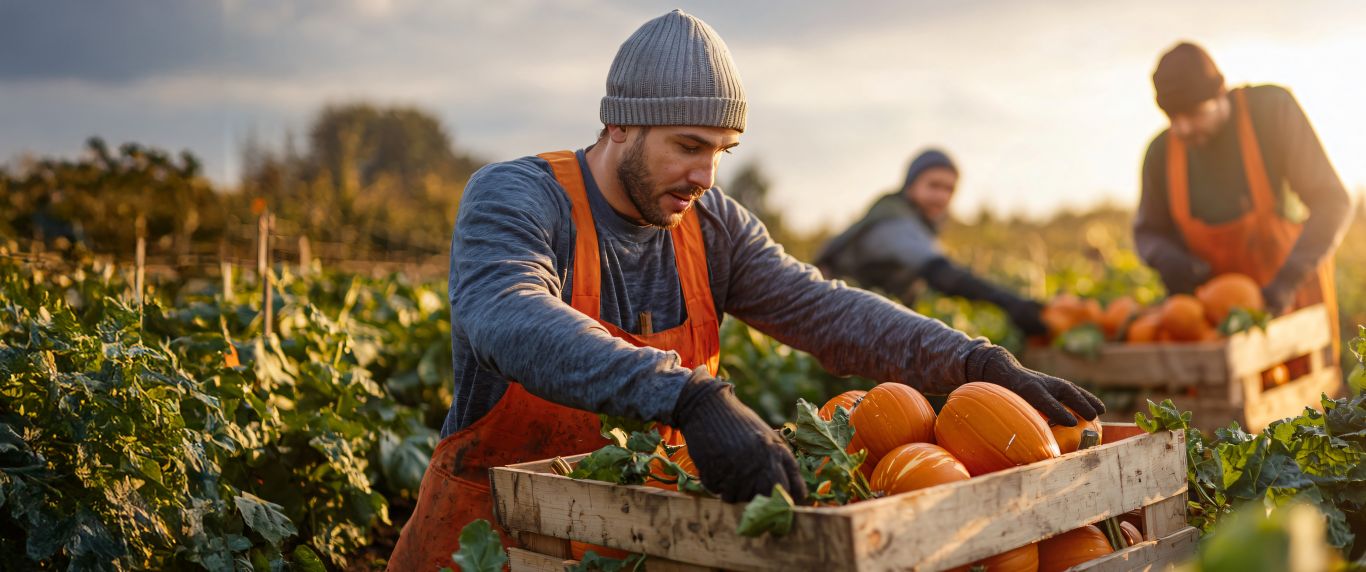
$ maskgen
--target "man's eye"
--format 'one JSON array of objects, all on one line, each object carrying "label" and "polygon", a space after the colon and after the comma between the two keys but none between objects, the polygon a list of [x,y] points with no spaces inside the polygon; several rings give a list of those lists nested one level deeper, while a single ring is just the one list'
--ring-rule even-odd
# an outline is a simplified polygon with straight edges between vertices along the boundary
[{"label": "man's eye", "polygon": [[685,153],[692,154],[696,153],[699,149],[699,147],[695,146],[679,145]]}]

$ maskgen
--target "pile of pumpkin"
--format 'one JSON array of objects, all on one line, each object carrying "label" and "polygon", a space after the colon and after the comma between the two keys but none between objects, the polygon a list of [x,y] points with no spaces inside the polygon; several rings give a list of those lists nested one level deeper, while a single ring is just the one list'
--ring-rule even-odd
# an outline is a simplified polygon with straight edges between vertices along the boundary
[{"label": "pile of pumpkin", "polygon": [[[866,458],[859,468],[876,498],[958,481],[1053,458],[1078,450],[1088,429],[1103,438],[1100,420],[1087,421],[1067,407],[1079,423],[1073,427],[1049,424],[1046,417],[1016,394],[1000,386],[983,382],[970,382],[952,392],[938,415],[924,396],[909,385],[885,382],[868,391],[852,390],[833,397],[820,408],[817,414],[828,423],[835,417],[837,407],[845,409],[854,431],[847,450],[852,454],[866,449]],[[975,562],[957,570],[1022,571],[1059,571],[1114,552],[1110,539],[1095,525],[1089,525]],[[1142,541],[1140,510],[1123,515],[1119,527],[1127,547]],[[572,557],[581,558],[588,549],[612,558],[626,558],[628,552],[572,541]],[[697,475],[695,466],[684,444],[667,457],[692,475]],[[660,472],[661,480],[646,480],[646,486],[676,491]]]},{"label": "pile of pumpkin", "polygon": [[1051,300],[1042,311],[1041,319],[1049,329],[1049,336],[1056,338],[1076,328],[1091,325],[1098,327],[1107,340],[1132,343],[1213,341],[1221,337],[1219,328],[1236,308],[1260,313],[1265,307],[1260,288],[1252,278],[1242,274],[1229,273],[1217,276],[1197,288],[1195,295],[1183,294],[1172,295],[1159,304],[1145,308],[1130,297],[1117,298],[1103,308],[1097,300],[1080,298],[1071,294],[1063,294]]},{"label": "pile of pumpkin", "polygon": [[[838,406],[848,409],[855,434],[849,446],[852,451],[866,449],[868,457],[861,469],[866,471],[872,490],[881,497],[963,480],[1060,456],[1078,450],[1085,430],[1090,430],[1102,437],[1100,420],[1086,421],[1069,409],[1079,422],[1075,427],[1048,424],[1046,417],[1013,392],[994,384],[972,381],[953,391],[937,416],[926,398],[910,386],[887,382],[867,391],[848,391],[833,398],[820,409],[820,416],[831,420]],[[964,571],[981,565],[987,570],[1061,570],[1114,552],[1106,535],[1093,524],[1035,543],[1029,544],[965,566]],[[1120,524],[1128,546],[1142,541],[1137,512]]]}]

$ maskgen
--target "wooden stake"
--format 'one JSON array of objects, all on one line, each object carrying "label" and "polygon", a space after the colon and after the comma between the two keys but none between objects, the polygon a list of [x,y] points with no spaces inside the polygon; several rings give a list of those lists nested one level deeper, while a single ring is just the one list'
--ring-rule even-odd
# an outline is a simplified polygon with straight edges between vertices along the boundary
[{"label": "wooden stake", "polygon": [[299,262],[299,268],[298,272],[300,276],[307,276],[311,267],[311,250],[309,240],[307,236],[300,236],[298,240]]},{"label": "wooden stake", "polygon": [[233,266],[229,261],[227,255],[227,246],[226,241],[220,241],[219,255],[220,259],[220,272],[222,280],[222,292],[224,301],[228,302],[232,301],[234,297],[233,286]]},{"label": "wooden stake", "polygon": [[272,335],[273,329],[273,317],[272,282],[270,267],[270,231],[273,224],[273,216],[267,211],[262,213],[258,221],[258,274],[262,288],[262,296],[263,336],[268,337]]},{"label": "wooden stake", "polygon": [[639,314],[640,327],[642,335],[651,335],[653,332],[651,313],[647,311]]},{"label": "wooden stake", "polygon": [[144,290],[146,246],[145,231],[146,223],[144,215],[139,214],[135,221],[136,244],[135,259],[134,299],[141,314],[144,300],[143,295]]}]

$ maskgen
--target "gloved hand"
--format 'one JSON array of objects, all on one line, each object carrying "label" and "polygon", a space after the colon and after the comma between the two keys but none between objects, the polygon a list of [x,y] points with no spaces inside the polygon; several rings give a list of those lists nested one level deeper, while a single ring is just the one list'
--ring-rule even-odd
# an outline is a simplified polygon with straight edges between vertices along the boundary
[{"label": "gloved hand", "polygon": [[1088,392],[1067,381],[1025,368],[1014,357],[1010,352],[999,346],[985,345],[972,351],[967,358],[967,375],[969,381],[982,381],[1001,385],[1019,395],[1034,407],[1046,415],[1053,423],[1070,427],[1077,425],[1077,420],[1062,405],[1066,405],[1089,421],[1106,410],[1103,402]]},{"label": "gloved hand", "polygon": [[733,387],[712,377],[700,367],[683,389],[673,411],[673,425],[681,430],[688,445],[688,452],[697,467],[702,484],[728,502],[750,501],[757,494],[771,494],[774,484],[781,484],[796,501],[800,502],[807,494],[806,486],[794,457],[780,436],[734,396]]},{"label": "gloved hand", "polygon": [[1044,306],[1037,301],[1026,299],[1017,299],[1002,306],[1002,308],[1014,324],[1028,336],[1042,335],[1048,333],[1047,326],[1041,321],[1041,316]]},{"label": "gloved hand", "polygon": [[1283,286],[1278,280],[1274,280],[1269,284],[1263,288],[1261,293],[1265,304],[1265,309],[1269,315],[1275,317],[1283,314],[1293,305],[1295,292],[1295,288]]}]

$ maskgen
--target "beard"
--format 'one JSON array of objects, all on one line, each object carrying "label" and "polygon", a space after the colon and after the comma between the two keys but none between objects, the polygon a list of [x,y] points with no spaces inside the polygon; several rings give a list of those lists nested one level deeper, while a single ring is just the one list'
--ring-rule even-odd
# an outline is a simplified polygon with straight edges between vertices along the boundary
[{"label": "beard", "polygon": [[622,162],[617,169],[617,175],[629,199],[647,224],[664,229],[672,229],[681,223],[683,216],[687,211],[676,213],[668,211],[661,205],[659,199],[666,194],[694,197],[694,201],[706,190],[691,186],[683,186],[656,191],[654,181],[644,157],[644,136],[635,141],[627,151]]}]

